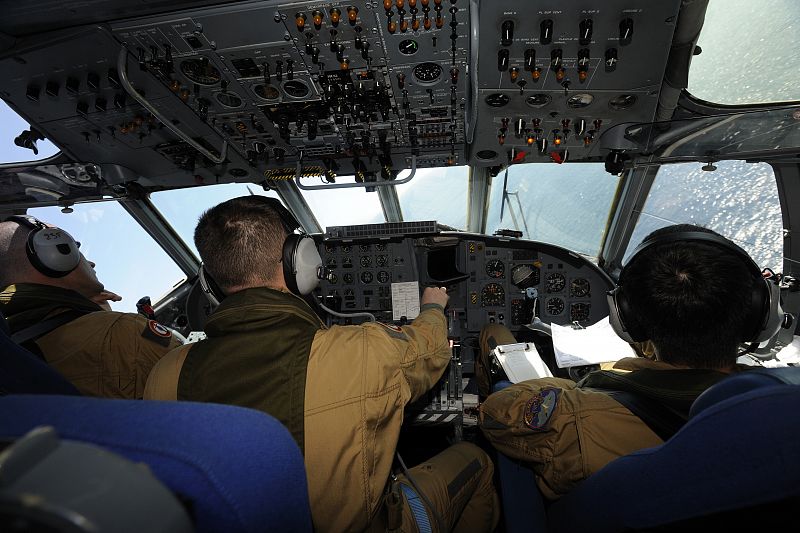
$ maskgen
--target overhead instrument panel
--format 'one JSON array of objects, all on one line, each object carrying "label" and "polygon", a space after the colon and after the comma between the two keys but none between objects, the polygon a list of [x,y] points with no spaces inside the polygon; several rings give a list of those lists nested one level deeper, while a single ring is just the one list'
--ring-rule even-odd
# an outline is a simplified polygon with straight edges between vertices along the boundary
[{"label": "overhead instrument panel", "polygon": [[504,0],[480,3],[479,47],[477,51],[478,67],[472,78],[478,82],[473,89],[477,114],[475,136],[470,152],[471,163],[484,166],[521,162],[553,161],[560,163],[573,159],[601,158],[596,141],[608,128],[622,122],[653,121],[680,4],[678,0],[660,2],[611,0],[591,6],[582,2],[547,1],[530,3]]}]

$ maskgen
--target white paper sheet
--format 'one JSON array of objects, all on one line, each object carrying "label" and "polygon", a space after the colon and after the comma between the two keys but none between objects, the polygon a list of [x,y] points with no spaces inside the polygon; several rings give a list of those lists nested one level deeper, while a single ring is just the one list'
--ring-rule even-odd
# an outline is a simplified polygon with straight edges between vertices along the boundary
[{"label": "white paper sheet", "polygon": [[409,321],[415,318],[419,315],[420,309],[420,304],[419,283],[416,281],[412,282],[406,282],[392,283],[391,286],[393,317],[393,321],[399,321],[404,315]]},{"label": "white paper sheet", "polygon": [[529,343],[515,343],[517,344],[499,345],[491,352],[500,364],[510,381],[516,383],[527,380],[545,377],[552,377],[552,373],[543,361],[540,356],[534,345]]},{"label": "white paper sheet", "polygon": [[637,355],[630,345],[618,337],[614,332],[607,317],[584,329],[574,329],[570,326],[562,326],[552,323],[552,337],[556,361],[557,365],[561,368],[597,364],[614,361],[627,357],[633,357]]},{"label": "white paper sheet", "polygon": [[800,364],[800,336],[795,335],[792,342],[788,345],[784,347],[776,354],[776,359],[782,364],[779,366],[787,366],[791,364],[794,365]]}]

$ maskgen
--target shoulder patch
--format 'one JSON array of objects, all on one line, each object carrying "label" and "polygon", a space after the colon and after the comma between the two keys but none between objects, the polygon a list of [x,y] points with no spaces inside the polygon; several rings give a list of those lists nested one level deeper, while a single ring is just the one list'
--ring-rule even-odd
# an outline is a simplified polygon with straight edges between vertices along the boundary
[{"label": "shoulder patch", "polygon": [[148,320],[147,325],[142,333],[142,337],[157,343],[163,346],[169,346],[172,336],[172,334],[168,328],[153,320]]},{"label": "shoulder patch", "polygon": [[531,398],[526,404],[524,412],[524,422],[527,427],[536,431],[541,431],[545,430],[555,410],[560,392],[560,389],[548,388],[540,391]]},{"label": "shoulder patch", "polygon": [[390,330],[396,332],[401,333],[403,332],[401,327],[392,324],[388,324],[380,322],[376,323]]},{"label": "shoulder patch", "polygon": [[402,328],[392,324],[388,324],[376,321],[375,323],[381,326],[385,329],[387,334],[391,337],[399,340],[408,341],[408,337],[406,333]]}]

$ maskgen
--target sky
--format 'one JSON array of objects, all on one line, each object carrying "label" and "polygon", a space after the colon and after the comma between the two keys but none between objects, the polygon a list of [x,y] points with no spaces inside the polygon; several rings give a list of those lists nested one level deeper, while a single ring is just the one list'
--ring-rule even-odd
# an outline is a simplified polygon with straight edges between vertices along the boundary
[{"label": "sky", "polygon": [[[796,83],[796,74],[800,69],[800,54],[794,54],[800,3],[795,0],[772,0],[770,10],[760,8],[750,0],[710,1],[705,28],[698,43],[704,51],[693,59],[688,89],[700,98],[729,104],[800,99],[800,84]],[[632,242],[659,226],[677,222],[701,222],[736,240],[766,266],[780,261],[780,209],[770,168],[734,162],[713,173],[702,173],[696,164],[666,166],[658,176]],[[492,182],[487,234],[501,228],[528,227],[526,237],[561,245],[592,256],[597,253],[617,180],[595,165],[515,165],[509,173],[508,188],[512,202],[499,220],[503,173]],[[31,213],[70,232],[82,245],[82,252],[97,265],[98,276],[109,289],[123,296],[122,302],[111,304],[115,310],[132,311],[138,298],[146,295],[155,301],[184,279],[184,274],[117,203],[105,202],[76,205],[73,213],[65,214],[57,208],[31,209]],[[419,170],[412,182],[396,187],[406,220],[435,220],[460,229],[466,226],[468,169],[464,167]],[[157,193],[151,199],[193,250],[192,235],[198,216],[206,209],[229,198],[250,193],[245,184],[232,184]],[[384,221],[377,194],[356,188],[304,193],[321,226],[374,223]],[[31,161],[33,152],[15,146],[12,141],[28,125],[0,100],[0,162]],[[749,28],[770,28],[769,36],[757,31],[730,33],[730,28],[739,27],[745,9]],[[57,148],[45,140],[39,143],[39,159],[54,154]],[[265,194],[259,186],[249,185],[253,193]],[[747,194],[740,185],[743,176],[748,180]],[[788,16],[773,17],[776,10]]]}]

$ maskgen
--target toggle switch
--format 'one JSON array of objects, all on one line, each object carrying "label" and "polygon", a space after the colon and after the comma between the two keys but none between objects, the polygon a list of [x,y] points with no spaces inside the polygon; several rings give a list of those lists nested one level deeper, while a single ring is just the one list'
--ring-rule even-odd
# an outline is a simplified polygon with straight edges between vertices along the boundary
[{"label": "toggle switch", "polygon": [[510,20],[507,20],[502,23],[501,30],[501,46],[511,46],[513,40],[514,26],[514,22]]},{"label": "toggle switch", "polygon": [[586,128],[586,121],[583,119],[578,119],[575,123],[575,133],[577,137],[580,137],[584,135]]},{"label": "toggle switch", "polygon": [[522,136],[525,131],[526,123],[524,119],[520,118],[518,118],[515,123],[515,134],[517,138],[523,137]]},{"label": "toggle switch", "polygon": [[633,20],[630,18],[625,18],[620,22],[619,27],[619,44],[622,46],[628,45],[632,42],[633,28]]},{"label": "toggle switch", "polygon": [[499,71],[504,71],[508,70],[509,60],[509,49],[502,49],[498,51],[497,67]]},{"label": "toggle switch", "polygon": [[524,67],[526,71],[532,72],[535,68],[535,64],[536,54],[534,49],[526,49],[524,56]]},{"label": "toggle switch", "polygon": [[70,77],[66,81],[66,89],[69,94],[74,95],[78,95],[80,87],[80,82],[76,78]]},{"label": "toggle switch", "polygon": [[540,24],[540,43],[544,45],[550,44],[552,42],[553,30],[553,21],[550,19],[544,19]]},{"label": "toggle switch", "polygon": [[26,96],[30,101],[37,102],[39,101],[40,93],[40,88],[35,85],[29,85],[26,89]]},{"label": "toggle switch", "polygon": [[562,64],[563,54],[562,49],[558,48],[551,50],[551,55],[550,66],[552,70],[557,71],[561,68]]},{"label": "toggle switch", "polygon": [[58,96],[59,91],[60,87],[58,83],[54,81],[48,81],[46,84],[45,91],[47,95],[54,98]]},{"label": "toggle switch", "polygon": [[618,60],[618,53],[616,48],[608,48],[605,53],[605,68],[606,72],[613,72],[616,68]]},{"label": "toggle switch", "polygon": [[592,19],[585,19],[580,22],[579,27],[579,44],[583,46],[589,45],[591,41],[593,30],[593,23]]}]

